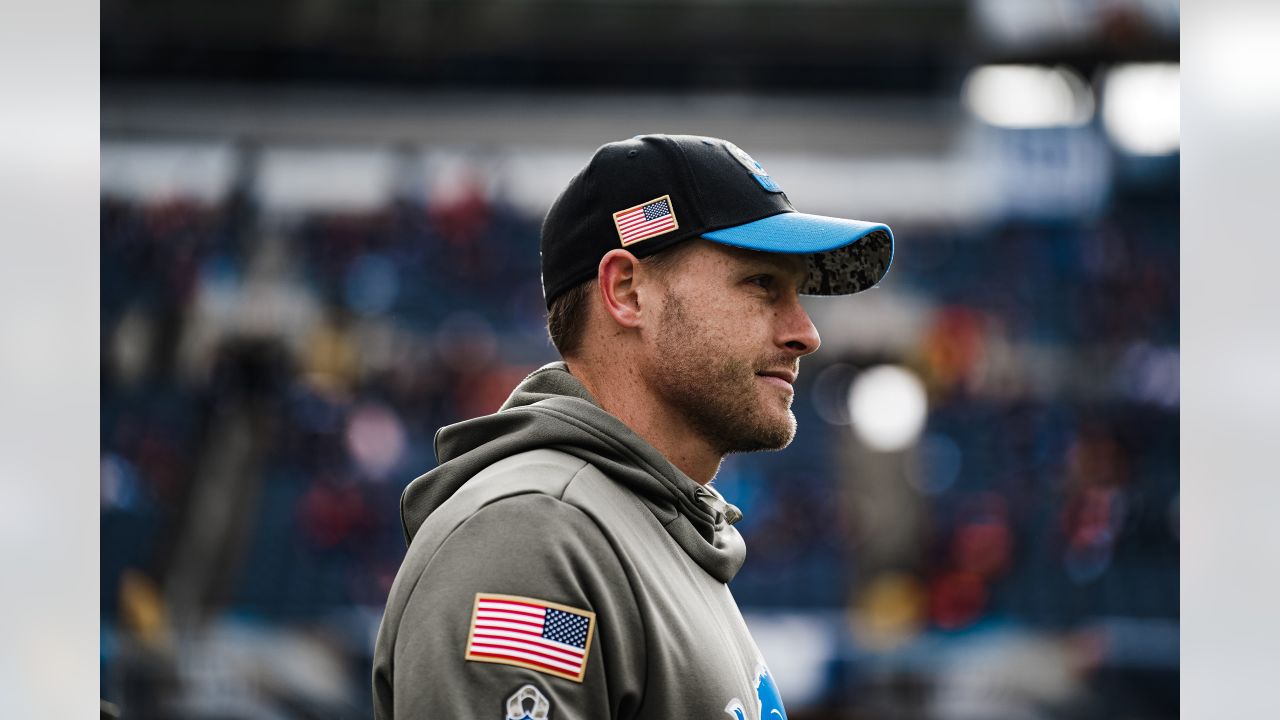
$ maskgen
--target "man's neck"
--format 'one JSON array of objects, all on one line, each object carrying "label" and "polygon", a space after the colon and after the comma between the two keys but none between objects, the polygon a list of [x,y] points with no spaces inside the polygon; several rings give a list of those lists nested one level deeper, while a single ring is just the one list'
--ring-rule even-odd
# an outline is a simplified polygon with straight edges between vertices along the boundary
[{"label": "man's neck", "polygon": [[716,476],[723,456],[714,450],[675,413],[656,398],[643,378],[634,372],[602,372],[586,363],[566,359],[571,374],[582,383],[603,409],[616,417],[656,449],[674,465],[697,483],[704,485]]}]

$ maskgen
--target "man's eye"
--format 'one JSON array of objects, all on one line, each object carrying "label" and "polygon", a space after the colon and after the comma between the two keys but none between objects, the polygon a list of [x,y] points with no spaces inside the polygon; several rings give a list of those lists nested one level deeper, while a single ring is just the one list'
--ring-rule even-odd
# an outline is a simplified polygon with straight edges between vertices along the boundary
[{"label": "man's eye", "polygon": [[767,275],[761,275],[749,278],[747,282],[765,289],[771,288],[774,282],[774,277]]}]

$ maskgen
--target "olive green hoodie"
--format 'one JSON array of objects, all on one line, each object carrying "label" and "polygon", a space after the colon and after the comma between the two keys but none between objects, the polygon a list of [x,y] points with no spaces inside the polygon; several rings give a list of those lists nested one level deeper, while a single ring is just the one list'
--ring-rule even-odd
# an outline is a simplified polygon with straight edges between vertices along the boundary
[{"label": "olive green hoodie", "polygon": [[624,424],[601,408],[562,363],[548,364],[525,379],[497,413],[442,428],[435,437],[439,467],[411,482],[402,496],[401,513],[409,548],[391,591],[375,649],[373,686],[376,718],[556,718],[785,718],[777,691],[726,585],[743,563],[746,548],[734,525],[741,513],[713,490],[693,481]]}]

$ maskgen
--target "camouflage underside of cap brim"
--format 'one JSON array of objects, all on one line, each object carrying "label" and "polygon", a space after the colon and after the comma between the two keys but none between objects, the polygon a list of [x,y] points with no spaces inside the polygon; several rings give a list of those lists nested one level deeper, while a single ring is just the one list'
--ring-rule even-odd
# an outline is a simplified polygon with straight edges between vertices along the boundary
[{"label": "camouflage underside of cap brim", "polygon": [[837,249],[808,256],[808,278],[800,293],[806,295],[839,295],[856,293],[871,287],[878,283],[886,273],[892,258],[893,244],[889,234],[880,229],[863,237],[854,243]]}]

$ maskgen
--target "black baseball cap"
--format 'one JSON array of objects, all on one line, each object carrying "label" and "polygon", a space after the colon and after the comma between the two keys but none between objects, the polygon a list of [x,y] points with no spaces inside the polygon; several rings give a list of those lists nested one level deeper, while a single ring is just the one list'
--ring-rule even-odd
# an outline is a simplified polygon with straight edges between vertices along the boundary
[{"label": "black baseball cap", "polygon": [[586,166],[573,177],[549,210],[541,229],[541,262],[544,297],[547,305],[564,292],[596,276],[600,259],[611,249],[625,247],[639,258],[650,255],[696,237],[749,250],[808,255],[808,277],[799,292],[810,295],[839,295],[859,292],[878,283],[892,264],[893,238],[890,228],[882,223],[828,217],[797,212],[783,191],[758,162],[731,142],[711,137],[652,134],[600,146]]}]

